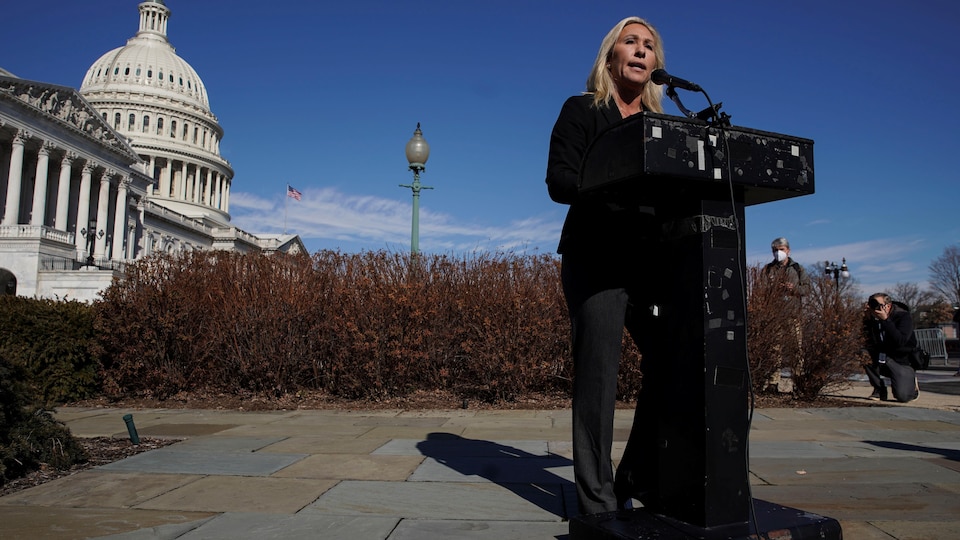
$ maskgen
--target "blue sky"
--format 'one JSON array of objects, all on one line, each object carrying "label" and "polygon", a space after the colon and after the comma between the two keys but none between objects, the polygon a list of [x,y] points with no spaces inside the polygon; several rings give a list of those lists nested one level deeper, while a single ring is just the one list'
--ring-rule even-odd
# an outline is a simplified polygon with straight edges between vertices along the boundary
[{"label": "blue sky", "polygon": [[[236,225],[255,233],[296,232],[310,249],[409,251],[412,200],[404,148],[419,121],[431,149],[420,198],[419,245],[423,252],[459,253],[485,249],[554,253],[566,208],[549,200],[544,182],[548,136],[564,98],[580,93],[603,35],[624,16],[638,15],[652,22],[663,36],[668,72],[701,84],[714,103],[722,102],[734,125],[814,139],[816,192],[812,195],[746,208],[747,262],[766,261],[773,237],[788,236],[795,259],[805,265],[845,259],[865,294],[907,281],[926,286],[929,263],[960,238],[957,154],[960,150],[960,62],[955,38],[960,9],[954,0],[882,1],[841,0],[702,2],[651,2],[543,0],[304,2],[300,0],[166,0],[172,12],[167,34],[178,54],[195,68],[206,86],[212,110],[225,130],[220,152],[234,167],[231,215]],[[0,65],[20,77],[79,88],[88,67],[102,54],[125,43],[138,30],[138,0],[95,0],[47,6],[21,2],[3,6]],[[695,111],[708,106],[703,95],[679,91],[686,107]],[[301,202],[285,197],[287,183],[304,193]],[[666,113],[680,114],[671,102],[665,101]]]}]

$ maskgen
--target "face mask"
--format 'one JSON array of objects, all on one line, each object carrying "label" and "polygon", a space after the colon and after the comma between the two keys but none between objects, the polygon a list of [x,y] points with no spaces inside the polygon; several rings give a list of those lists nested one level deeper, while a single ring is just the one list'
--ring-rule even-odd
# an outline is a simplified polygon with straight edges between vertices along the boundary
[{"label": "face mask", "polygon": [[775,260],[778,262],[782,262],[786,260],[789,256],[783,251],[778,250],[774,252],[774,254]]}]

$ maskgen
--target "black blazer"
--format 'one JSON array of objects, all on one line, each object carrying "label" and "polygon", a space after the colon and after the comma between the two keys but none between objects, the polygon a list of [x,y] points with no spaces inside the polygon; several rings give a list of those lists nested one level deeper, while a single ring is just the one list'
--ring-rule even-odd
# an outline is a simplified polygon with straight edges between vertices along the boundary
[{"label": "black blazer", "polygon": [[580,169],[588,147],[600,132],[611,125],[623,121],[619,111],[614,104],[594,108],[592,94],[569,97],[563,105],[550,137],[546,181],[550,198],[556,202],[570,205],[564,224],[557,253],[613,254],[618,253],[629,255],[641,248],[637,243],[649,240],[658,230],[653,217],[653,209],[642,205],[626,196],[581,195],[578,190]]},{"label": "black blazer", "polygon": [[877,360],[881,352],[902,364],[909,365],[909,354],[917,345],[917,340],[913,328],[913,322],[909,309],[895,303],[892,307],[887,319],[881,321],[868,316],[866,323],[866,331],[868,340],[867,347],[873,360]]}]

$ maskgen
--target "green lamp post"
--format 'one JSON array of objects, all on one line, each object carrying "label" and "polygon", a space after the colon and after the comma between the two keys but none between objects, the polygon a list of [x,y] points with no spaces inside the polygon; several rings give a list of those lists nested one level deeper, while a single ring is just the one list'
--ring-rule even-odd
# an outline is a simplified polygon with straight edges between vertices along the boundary
[{"label": "green lamp post", "polygon": [[411,243],[411,254],[416,255],[419,251],[419,204],[420,190],[434,188],[421,185],[419,175],[424,169],[429,156],[429,146],[423,137],[419,121],[415,132],[406,145],[405,153],[409,164],[409,168],[414,174],[414,180],[412,184],[400,184],[400,187],[411,188],[413,199]]}]

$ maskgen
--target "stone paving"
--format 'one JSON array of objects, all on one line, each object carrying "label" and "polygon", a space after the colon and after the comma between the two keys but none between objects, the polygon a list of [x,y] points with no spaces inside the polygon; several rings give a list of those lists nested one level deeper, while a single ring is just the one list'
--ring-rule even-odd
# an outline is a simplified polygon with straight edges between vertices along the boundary
[{"label": "stone paving", "polygon": [[[576,510],[572,472],[569,410],[316,411],[312,410],[257,412],[157,409],[62,408],[56,414],[77,436],[128,436],[122,417],[131,413],[140,436],[186,438],[180,442],[0,498],[0,539],[160,539],[315,538],[357,540],[524,539],[568,539],[568,520]],[[841,395],[860,406],[837,408],[761,409],[755,410],[750,439],[750,478],[753,497],[839,520],[845,539],[866,540],[954,539],[960,537],[960,378],[949,372],[921,373],[921,398],[908,404],[869,402],[870,388],[860,381]],[[632,422],[632,410],[617,411],[615,454],[619,455]]]}]

